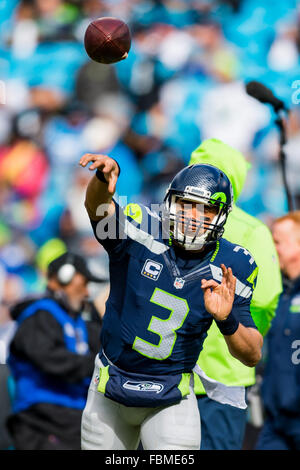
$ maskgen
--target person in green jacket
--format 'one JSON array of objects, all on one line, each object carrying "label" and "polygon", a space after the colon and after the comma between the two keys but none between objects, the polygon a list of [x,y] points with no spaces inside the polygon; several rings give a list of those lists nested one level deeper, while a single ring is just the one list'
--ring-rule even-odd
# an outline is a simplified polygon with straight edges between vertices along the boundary
[{"label": "person in green jacket", "polygon": [[[256,275],[257,280],[251,303],[251,314],[256,325],[261,334],[265,336],[270,327],[282,288],[281,274],[277,254],[270,230],[263,222],[247,213],[238,207],[236,203],[245,183],[248,169],[250,165],[239,151],[217,139],[208,139],[192,152],[189,164],[210,164],[217,167],[226,174],[232,184],[234,200],[233,210],[228,216],[223,237],[247,250],[253,257],[258,267],[257,271],[253,273],[253,283]],[[201,450],[227,450],[241,449],[244,436],[247,418],[247,411],[225,404],[221,404],[208,398],[198,376],[195,376],[195,392],[197,396],[201,419]],[[225,340],[213,322],[205,341],[205,345],[199,357],[198,364],[207,376],[220,382],[229,387],[248,387],[255,384],[255,369],[247,367],[230,355]]]}]

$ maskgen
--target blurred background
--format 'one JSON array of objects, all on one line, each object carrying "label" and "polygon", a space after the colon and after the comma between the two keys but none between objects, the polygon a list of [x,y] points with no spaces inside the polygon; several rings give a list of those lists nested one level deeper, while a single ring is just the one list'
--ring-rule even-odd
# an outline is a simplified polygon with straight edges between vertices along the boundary
[{"label": "blurred background", "polygon": [[[278,158],[279,138],[272,107],[260,103],[246,94],[245,83],[256,79],[268,86],[291,109],[287,126],[287,177],[292,192],[299,208],[300,194],[300,80],[299,56],[300,48],[300,8],[296,0],[146,0],[0,0],[0,73],[2,101],[0,114],[0,345],[10,335],[9,306],[25,295],[43,290],[45,269],[49,261],[68,249],[83,253],[96,273],[107,277],[107,256],[95,240],[83,205],[85,189],[91,174],[77,165],[84,152],[104,153],[116,158],[122,169],[117,190],[119,195],[127,195],[128,201],[161,202],[168,183],[175,173],[188,163],[191,153],[205,138],[216,137],[240,150],[251,164],[246,185],[239,201],[240,207],[269,224],[273,218],[284,214],[288,210]],[[127,59],[114,65],[103,65],[91,61],[84,50],[83,37],[89,22],[101,16],[115,16],[127,22],[132,34],[132,46]],[[5,351],[0,350],[0,362],[4,362]]]}]

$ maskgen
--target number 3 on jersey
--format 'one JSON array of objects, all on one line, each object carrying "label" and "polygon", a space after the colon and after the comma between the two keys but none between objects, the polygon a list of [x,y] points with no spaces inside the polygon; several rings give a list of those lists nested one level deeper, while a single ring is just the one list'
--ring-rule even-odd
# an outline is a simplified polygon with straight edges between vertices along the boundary
[{"label": "number 3 on jersey", "polygon": [[176,331],[182,326],[189,311],[189,307],[186,300],[164,291],[156,287],[149,302],[151,302],[171,311],[170,316],[166,319],[162,319],[155,316],[152,316],[147,329],[152,332],[160,336],[160,339],[158,345],[153,344],[138,337],[135,338],[132,348],[141,354],[147,357],[158,360],[163,360],[169,357],[172,353],[177,337]]}]

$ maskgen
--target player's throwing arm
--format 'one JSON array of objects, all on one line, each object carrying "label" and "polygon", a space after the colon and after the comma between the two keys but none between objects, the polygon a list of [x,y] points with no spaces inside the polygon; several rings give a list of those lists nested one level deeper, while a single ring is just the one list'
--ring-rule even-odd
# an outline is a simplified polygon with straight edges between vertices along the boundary
[{"label": "player's throwing arm", "polygon": [[[107,215],[113,215],[114,211],[114,203],[111,201],[115,192],[116,184],[120,170],[118,165],[115,160],[105,155],[99,154],[88,154],[83,155],[78,164],[85,168],[89,163],[93,162],[89,167],[89,171],[98,170],[90,181],[87,188],[85,206],[90,218],[93,220],[99,220]],[[108,204],[108,212],[102,216],[97,216],[97,209],[102,204]]]}]

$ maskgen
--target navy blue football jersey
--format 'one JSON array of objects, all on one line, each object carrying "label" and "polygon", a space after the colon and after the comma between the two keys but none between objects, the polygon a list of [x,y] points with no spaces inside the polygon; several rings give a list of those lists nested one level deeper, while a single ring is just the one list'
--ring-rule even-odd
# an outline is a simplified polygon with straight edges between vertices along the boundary
[{"label": "navy blue football jersey", "polygon": [[101,335],[101,342],[104,351],[109,360],[121,369],[138,373],[162,375],[190,372],[197,361],[213,317],[205,309],[203,292],[201,288],[201,279],[213,279],[220,283],[222,279],[221,263],[231,268],[237,279],[236,292],[232,311],[238,320],[245,326],[255,328],[249,308],[255,281],[256,265],[250,253],[241,247],[222,239],[200,254],[186,253],[181,249],[175,249],[163,235],[162,222],[159,216],[146,207],[138,204],[130,204],[123,209],[116,203],[116,211],[114,216],[99,222],[91,221],[95,235],[109,255],[110,280],[110,293],[106,306]]}]

